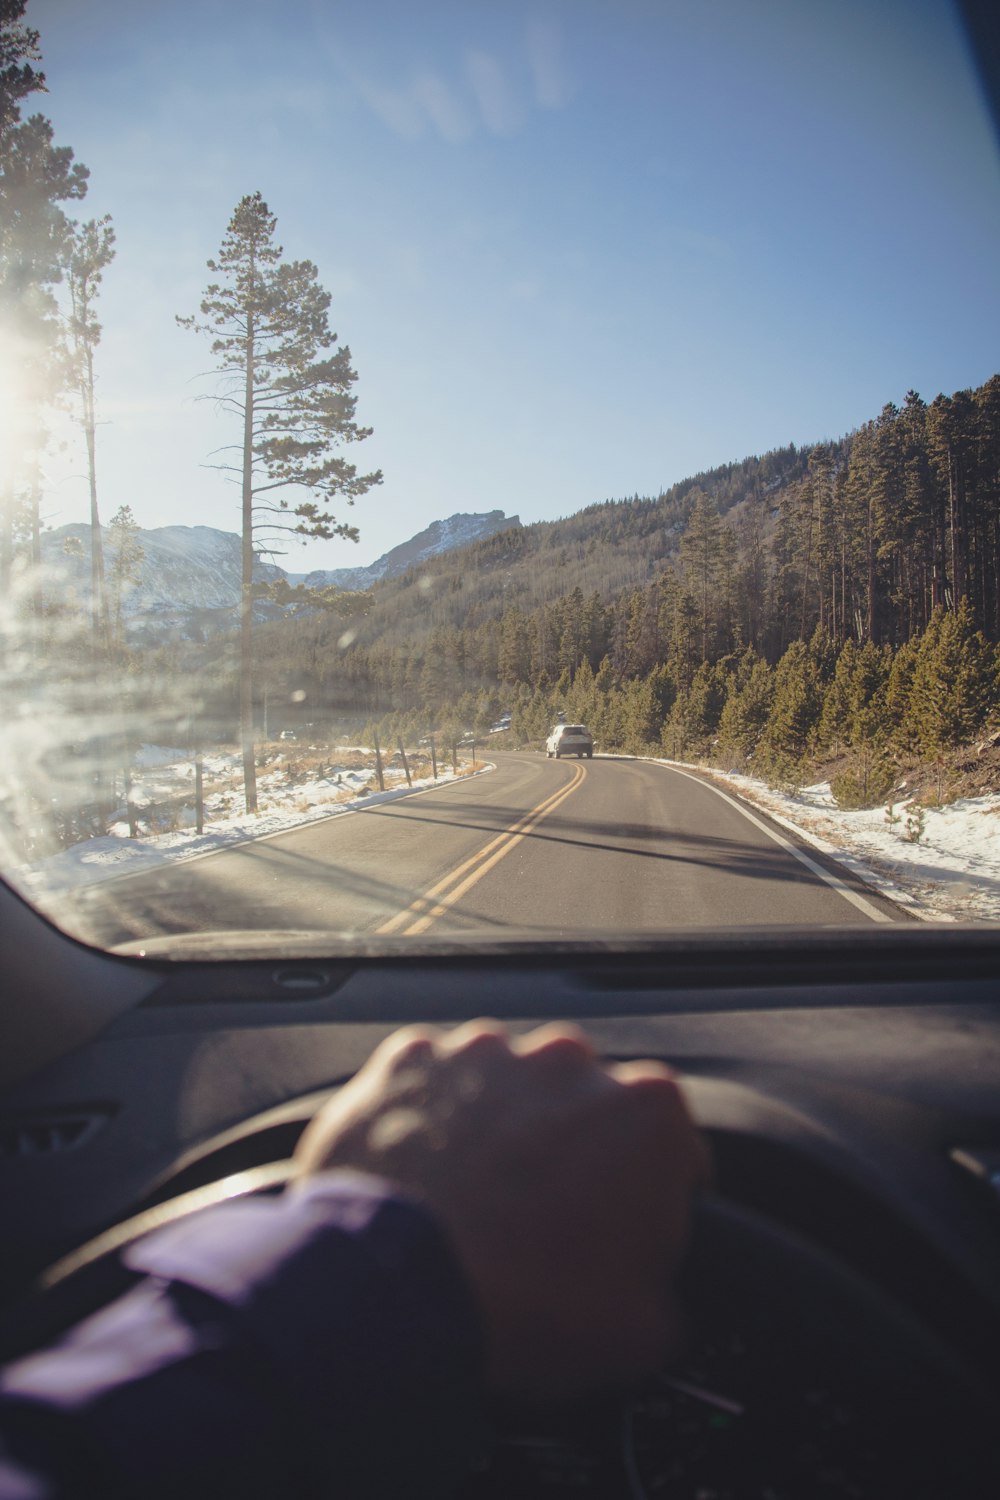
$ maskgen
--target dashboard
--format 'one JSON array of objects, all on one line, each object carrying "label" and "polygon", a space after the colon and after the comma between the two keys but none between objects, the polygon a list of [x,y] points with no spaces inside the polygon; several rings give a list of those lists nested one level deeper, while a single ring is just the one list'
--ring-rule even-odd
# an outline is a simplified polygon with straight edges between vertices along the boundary
[{"label": "dashboard", "polygon": [[[646,942],[472,953],[455,944],[432,951],[325,957],[316,937],[287,942],[283,957],[180,961],[63,952],[82,984],[126,993],[118,1013],[8,1087],[0,1105],[0,1185],[9,1229],[0,1242],[8,1353],[52,1318],[91,1265],[108,1261],[106,1233],[125,1221],[124,1236],[217,1190],[211,1185],[285,1161],[318,1103],[352,1075],[381,1039],[406,1019],[447,1023],[489,1013],[516,1029],[557,1017],[580,1022],[606,1058],[660,1057],[682,1074],[692,1109],[714,1148],[715,1186],[702,1208],[688,1274],[689,1333],[683,1359],[637,1390],[611,1392],[565,1409],[494,1408],[493,1437],[464,1494],[472,1497],[584,1495],[760,1500],[831,1496],[995,1495],[1000,1469],[993,1442],[1000,1389],[1000,947],[990,933],[907,928],[888,934],[766,935],[651,945]],[[30,1292],[40,1273],[70,1254],[54,1289],[37,1301]],[[32,969],[33,998],[51,986]]]}]

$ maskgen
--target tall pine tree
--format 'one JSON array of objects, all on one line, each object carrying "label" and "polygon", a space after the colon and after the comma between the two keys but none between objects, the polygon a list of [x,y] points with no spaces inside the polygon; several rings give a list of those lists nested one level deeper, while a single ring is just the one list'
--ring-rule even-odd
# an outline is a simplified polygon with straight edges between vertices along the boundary
[{"label": "tall pine tree", "polygon": [[217,466],[239,478],[242,506],[242,573],[240,615],[240,723],[247,812],[257,812],[254,737],[252,631],[255,542],[273,551],[275,538],[290,533],[302,539],[344,537],[357,541],[357,529],[337,519],[327,506],[341,498],[349,505],[382,479],[380,471],[362,475],[339,452],[342,445],[364,440],[372,431],[356,425],[355,373],[348,345],[339,346],[328,324],[329,294],[319,285],[317,269],[310,261],[284,261],[282,247],[275,242],[276,219],[258,191],[241,199],[231,219],[217,259],[207,263],[216,280],[208,286],[198,316],[177,319],[180,326],[210,335],[219,377],[217,404],[240,424],[241,442],[226,450],[235,456]]}]

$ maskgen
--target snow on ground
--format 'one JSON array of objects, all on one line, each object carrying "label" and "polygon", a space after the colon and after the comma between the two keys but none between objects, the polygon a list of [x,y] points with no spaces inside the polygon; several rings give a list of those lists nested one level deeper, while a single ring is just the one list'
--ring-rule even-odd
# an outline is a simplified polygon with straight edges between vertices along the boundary
[{"label": "snow on ground", "polygon": [[938,807],[917,808],[908,799],[893,804],[894,823],[888,820],[885,807],[866,810],[839,809],[826,782],[803,789],[794,795],[774,790],[761,781],[739,774],[710,771],[711,778],[764,809],[778,822],[799,831],[813,845],[844,864],[874,888],[905,905],[924,920],[1000,921],[1000,794],[966,798]]},{"label": "snow on ground", "polygon": [[[205,831],[200,835],[195,831],[193,806],[184,810],[190,827],[131,839],[126,822],[116,824],[107,836],[89,839],[17,871],[17,881],[27,894],[40,889],[55,895],[217,852],[226,847],[267,836],[400,797],[456,779],[454,770],[439,765],[438,777],[414,777],[412,788],[407,786],[403,769],[387,764],[384,775],[386,791],[368,791],[374,783],[374,770],[334,766],[324,775],[308,781],[288,781],[278,756],[258,778],[259,813],[255,817],[235,809],[243,801],[238,755],[205,755]],[[133,805],[140,810],[186,789],[193,791],[194,770],[189,754],[143,745],[135,758],[139,772],[132,795]],[[362,747],[339,747],[341,753],[369,753]],[[459,777],[469,775],[470,766],[460,764]],[[214,790],[208,789],[209,774],[217,781]],[[219,786],[218,779],[229,777],[230,786]]]}]

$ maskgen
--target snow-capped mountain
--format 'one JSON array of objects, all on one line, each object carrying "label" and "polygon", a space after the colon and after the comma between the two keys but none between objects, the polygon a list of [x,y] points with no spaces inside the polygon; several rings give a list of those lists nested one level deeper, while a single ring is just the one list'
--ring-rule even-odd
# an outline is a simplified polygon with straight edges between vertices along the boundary
[{"label": "snow-capped mountain", "polygon": [[307,574],[289,574],[289,581],[294,584],[302,582],[311,587],[335,586],[350,591],[362,590],[383,579],[395,577],[433,556],[465,546],[499,532],[520,526],[518,516],[507,517],[501,509],[481,514],[456,513],[445,520],[436,521],[414,537],[392,549],[369,566],[314,571]]},{"label": "snow-capped mountain", "polygon": [[[152,635],[180,629],[185,633],[231,627],[240,598],[241,546],[240,536],[205,526],[171,526],[137,531],[134,539],[143,548],[139,582],[122,588],[122,610],[131,631]],[[90,608],[90,525],[81,523],[64,526],[42,536],[42,560],[50,575],[49,590],[64,600],[75,597],[83,607]],[[113,534],[106,526],[103,531],[106,572],[114,611],[112,564],[114,555]],[[284,570],[257,558],[254,576],[261,582],[278,581]]]},{"label": "snow-capped mountain", "polygon": [[[131,631],[155,637],[169,632],[204,633],[233,627],[240,596],[241,544],[239,535],[204,526],[171,526],[137,531],[135,539],[143,550],[139,581],[123,590],[122,609]],[[495,511],[480,515],[459,514],[433,523],[416,537],[396,547],[369,566],[293,574],[258,557],[254,577],[261,582],[307,583],[311,588],[332,585],[356,591],[403,572],[430,557],[521,524],[517,518]],[[90,526],[74,523],[43,534],[42,558],[50,576],[49,591],[64,601],[75,597],[84,608],[90,603]],[[103,527],[106,570],[111,581],[114,551],[112,531]],[[274,605],[259,607],[262,616],[274,613]]]}]

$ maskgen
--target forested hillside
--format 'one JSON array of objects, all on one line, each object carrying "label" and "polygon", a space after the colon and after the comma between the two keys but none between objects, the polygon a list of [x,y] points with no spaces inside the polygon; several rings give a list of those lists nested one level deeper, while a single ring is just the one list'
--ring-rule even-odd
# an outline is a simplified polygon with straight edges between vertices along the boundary
[{"label": "forested hillside", "polygon": [[803,450],[790,447],[700,474],[657,496],[607,501],[559,521],[508,530],[324,611],[304,610],[259,630],[258,656],[262,678],[281,699],[304,693],[302,715],[380,725],[385,736],[488,726],[502,708],[513,712],[513,738],[538,740],[559,710],[590,723],[601,748],[658,749],[676,756],[706,755],[793,779],[817,753],[847,751],[858,797],[882,796],[892,754],[933,756],[978,734],[998,708],[996,643],[1000,637],[1000,375],[978,388],[925,402],[912,390],[850,436]]}]

